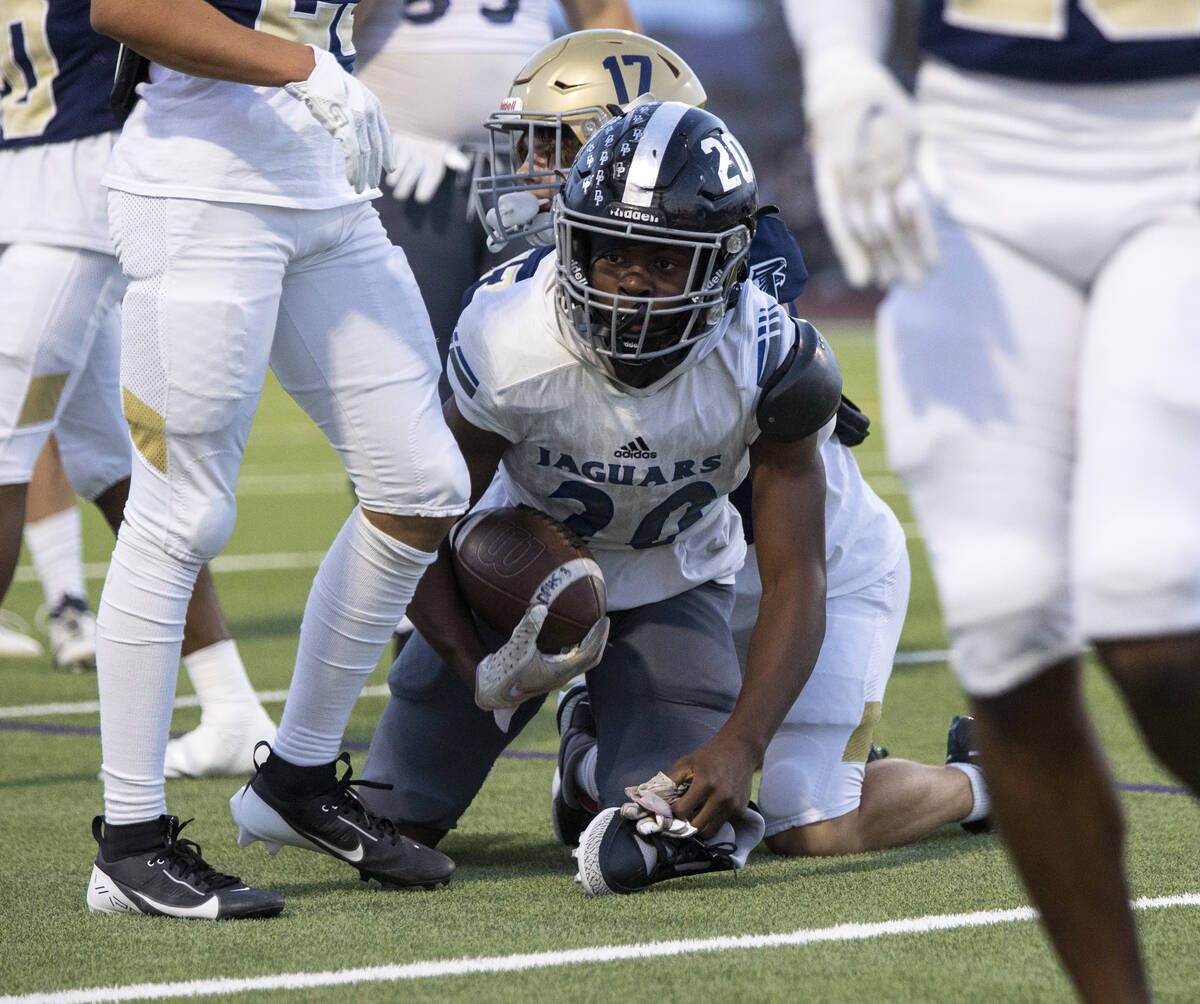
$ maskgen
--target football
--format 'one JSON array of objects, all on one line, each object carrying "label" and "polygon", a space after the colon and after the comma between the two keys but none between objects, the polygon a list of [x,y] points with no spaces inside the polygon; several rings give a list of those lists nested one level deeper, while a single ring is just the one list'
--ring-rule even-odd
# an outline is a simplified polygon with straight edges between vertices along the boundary
[{"label": "football", "polygon": [[551,654],[578,644],[606,611],[606,592],[603,574],[583,540],[556,519],[532,507],[522,505],[484,510],[472,513],[456,525],[450,537],[455,576],[470,608],[490,627],[502,635],[509,635],[532,603],[546,603],[549,612],[538,638],[538,648]]}]

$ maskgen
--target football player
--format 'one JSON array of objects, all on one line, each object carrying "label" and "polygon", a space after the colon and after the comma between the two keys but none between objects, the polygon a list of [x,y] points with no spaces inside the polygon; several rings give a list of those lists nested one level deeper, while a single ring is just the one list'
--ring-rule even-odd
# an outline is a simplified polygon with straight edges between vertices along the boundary
[{"label": "football player", "polygon": [[[27,488],[40,452],[54,431],[62,467],[75,492],[95,503],[114,529],[119,525],[129,487],[131,450],[119,392],[119,301],[124,285],[109,233],[100,175],[117,134],[108,94],[117,62],[117,43],[94,33],[89,24],[89,5],[81,0],[53,0],[48,4],[17,4],[0,44],[5,66],[29,65],[28,71],[0,96],[0,313],[12,335],[0,379],[0,601],[9,587],[19,554]],[[274,725],[253,692],[205,566],[200,572],[185,626],[182,661],[200,700],[203,716],[200,727],[173,743],[167,769],[173,776],[244,770],[256,740],[273,735]],[[50,617],[52,654],[58,664],[73,665],[94,660],[94,626],[82,595],[82,582],[75,571],[64,579],[69,595],[58,618]],[[68,511],[63,522],[28,529],[36,536],[79,533]],[[56,620],[75,619],[78,631],[63,632]],[[10,44],[21,48],[21,61],[7,57]],[[45,542],[30,540],[35,559]]]},{"label": "football player", "polygon": [[[501,439],[518,441],[503,446],[503,472],[480,505],[501,504],[503,498],[520,498],[565,518],[573,528],[605,550],[610,608],[620,611],[612,616],[614,639],[596,672],[589,674],[589,715],[594,715],[604,741],[597,747],[592,728],[587,750],[576,750],[571,757],[563,791],[587,788],[599,804],[613,807],[622,801],[625,786],[646,778],[717,734],[736,697],[737,647],[732,646],[730,597],[724,586],[733,553],[744,551],[740,518],[726,502],[730,474],[737,476],[735,459],[745,447],[744,442],[720,458],[710,448],[708,464],[735,462],[735,470],[724,469],[710,480],[677,474],[681,485],[666,480],[653,495],[617,487],[611,499],[603,484],[639,479],[638,468],[646,468],[646,479],[663,478],[662,469],[678,473],[698,465],[680,459],[688,449],[700,450],[679,428],[711,388],[715,414],[723,395],[701,375],[713,368],[724,351],[743,352],[754,346],[763,353],[765,371],[754,377],[770,384],[770,371],[778,366],[793,343],[795,327],[778,306],[761,316],[766,326],[756,344],[739,326],[732,306],[753,295],[741,279],[748,248],[739,246],[735,260],[704,260],[705,268],[696,270],[701,251],[685,240],[673,245],[670,238],[683,236],[672,231],[672,225],[690,221],[692,241],[700,241],[696,226],[714,227],[743,217],[750,220],[741,234],[748,241],[759,224],[752,170],[731,136],[729,146],[715,137],[729,137],[719,120],[706,114],[690,121],[679,110],[686,106],[668,102],[623,121],[607,133],[608,143],[597,146],[593,158],[611,157],[613,152],[635,142],[634,138],[652,121],[666,130],[653,135],[649,142],[668,143],[676,158],[664,154],[672,169],[686,163],[677,183],[662,183],[644,193],[653,213],[623,203],[623,189],[611,180],[612,174],[583,170],[560,210],[557,274],[551,271],[552,258],[539,255],[541,262],[525,281],[497,281],[479,286],[482,291],[465,311],[459,330],[475,332],[471,350],[454,348],[450,361],[459,388],[460,419],[474,442],[475,380],[481,380],[471,361],[482,352],[485,361],[493,358],[490,346],[492,336],[507,345],[509,324],[514,330],[538,317],[537,327],[578,356],[579,374],[599,370],[598,388],[606,388],[583,415],[571,411],[565,401],[549,420],[566,430],[549,441],[546,432],[521,420],[519,425],[505,425]],[[491,762],[541,703],[539,699],[523,703],[506,735],[470,705],[469,695],[453,674],[464,670],[464,651],[444,650],[418,634],[392,671],[393,694],[372,742],[366,773],[396,786],[392,792],[371,792],[378,804],[400,819],[416,823],[412,832],[437,840],[463,811],[485,777]],[[860,579],[857,586],[862,594],[838,606],[826,628],[842,636],[847,646],[867,621],[869,641],[853,651],[839,650],[838,657],[854,659],[858,679],[842,689],[836,710],[825,694],[824,708],[801,701],[787,714],[790,724],[780,734],[808,728],[800,723],[815,721],[832,725],[822,737],[820,753],[812,758],[824,762],[825,746],[837,743],[833,756],[840,764],[854,732],[854,747],[863,744],[857,763],[831,780],[824,770],[820,787],[794,767],[773,772],[763,791],[764,808],[772,826],[772,840],[783,849],[792,839],[791,829],[851,812],[857,803],[874,717],[864,723],[864,710],[876,712],[903,616],[908,578],[902,535],[892,516],[860,481],[856,487],[843,474],[831,474],[837,490],[850,487],[863,528],[862,541],[887,544],[879,553],[869,553],[869,567],[860,563],[852,574],[869,573],[872,589],[868,597]],[[647,300],[645,323],[631,319],[628,328],[643,335],[640,349],[626,344],[629,334],[614,334],[606,350],[595,349],[582,333],[586,324],[595,325],[593,297],[619,286],[630,234],[658,235],[636,252],[651,255],[652,266],[635,260],[630,272],[638,272],[640,265],[661,278],[671,274],[677,282],[689,277],[694,284],[711,290],[703,298],[692,293]],[[751,809],[725,832],[718,844],[732,833],[736,852],[714,851],[693,838],[683,844],[670,840],[658,850],[677,865],[621,878],[611,867],[607,879],[588,885],[586,864],[580,866],[589,892],[630,891],[685,871],[677,854],[689,855],[690,868],[738,867],[761,833],[761,817]],[[430,736],[429,717],[461,726],[449,729],[457,737],[469,732],[478,739],[469,758],[460,751],[448,770],[439,769],[433,779],[425,765],[429,756],[414,746],[414,735]],[[585,838],[582,861],[597,857],[599,846],[639,839],[614,811],[603,812]],[[962,772],[911,766],[943,775],[952,796],[949,812],[937,823],[969,814],[972,789]],[[647,447],[636,463],[610,461],[611,478],[579,477],[582,461],[601,457],[620,457],[640,434]],[[723,204],[723,214],[704,212],[722,171],[744,172],[736,188],[741,192]],[[695,811],[704,827],[705,813],[712,819],[709,832],[730,810],[714,806],[727,794],[704,799],[693,797],[694,810],[683,802],[680,813]],[[561,837],[573,843],[586,818],[569,820],[570,811],[556,805],[555,824]],[[678,334],[701,313],[712,323],[692,324],[717,344],[711,351],[704,343],[684,351],[675,347],[691,344],[692,336]],[[608,230],[621,214],[657,216],[656,225],[613,232]],[[789,610],[791,600],[804,601],[803,589],[785,602],[777,592],[764,603],[764,619],[780,616],[779,603]],[[886,656],[872,660],[869,651],[880,619],[886,621],[883,638],[891,641]],[[720,555],[711,565],[699,558],[702,539],[716,531]],[[826,618],[808,609],[794,627],[807,643],[811,640],[803,626]],[[691,644],[707,648],[708,657],[698,658],[695,678],[678,667],[693,665]],[[736,538],[716,529],[716,515],[737,520]],[[793,668],[800,681],[809,674],[804,661],[809,650],[798,641],[798,665]],[[833,647],[824,666],[819,661],[813,679],[835,673]],[[802,504],[784,521],[808,532]],[[501,409],[521,408],[520,400],[527,390],[505,395]],[[653,310],[671,310],[681,317],[680,324],[656,320]],[[495,376],[506,386],[530,386],[514,373]],[[517,318],[503,323],[503,303],[517,304]],[[710,528],[687,538],[682,531],[698,520]],[[758,439],[757,452],[768,455],[774,450],[769,437]],[[695,768],[685,757],[671,770],[672,776]],[[700,788],[712,780],[706,775],[711,766],[702,755]],[[527,434],[545,445],[538,451],[518,440]],[[770,547],[778,549],[782,524],[774,523]],[[613,419],[605,409],[628,407],[632,414]],[[797,750],[778,747],[783,761],[795,759]],[[746,433],[732,413],[727,431]],[[601,191],[606,201],[594,209],[590,192]],[[775,731],[770,719],[764,719],[764,741]],[[622,173],[637,160],[613,160]],[[496,418],[488,411],[484,427],[494,431]],[[846,576],[832,592],[839,594],[841,586],[856,587]],[[518,457],[533,454],[539,459],[533,467]],[[757,664],[753,653],[748,664],[748,680]],[[668,109],[664,117],[654,120],[655,108]],[[578,276],[585,260],[592,276]],[[616,427],[630,433],[618,443]],[[816,538],[822,552],[826,549],[822,531]],[[637,45],[657,44],[633,35]],[[676,116],[675,125],[662,125],[669,115]],[[702,239],[712,244],[721,240],[710,234]],[[605,432],[613,440],[610,445],[601,445]],[[651,337],[662,338],[662,346],[651,345]],[[761,661],[769,666],[779,651]],[[881,560],[886,567],[881,575],[875,564]],[[702,151],[725,151],[712,153],[710,164]],[[608,830],[620,831],[617,838],[608,838]],[[744,722],[729,726],[734,735]],[[698,151],[685,159],[684,148]],[[689,647],[672,653],[673,644]],[[849,563],[843,562],[840,571],[849,572]],[[809,853],[820,845],[809,841]],[[564,706],[579,704],[569,697]],[[596,426],[586,437],[583,428]],[[655,334],[660,325],[665,329],[661,336]],[[494,451],[502,443],[491,440]],[[547,360],[548,373],[556,367]],[[578,809],[578,797],[569,808]],[[821,589],[821,605],[824,605],[824,588]]]},{"label": "football player", "polygon": [[[871,741],[906,608],[909,574],[902,530],[894,515],[867,486],[847,445],[862,440],[862,416],[843,400],[834,434],[821,448],[827,481],[825,514],[827,599],[825,639],[810,683],[770,745],[759,799],[770,847],[785,854],[842,853],[904,843],[945,822],[962,819],[973,829],[987,817],[986,788],[977,767],[968,761],[969,739],[961,726],[950,742],[957,769],[925,766],[896,758],[876,762],[870,757]],[[489,125],[499,146],[512,145],[520,171],[479,181],[486,224],[495,244],[519,235],[543,244],[549,232],[528,194],[544,205],[560,189],[575,152],[638,87],[697,106],[707,101],[701,82],[677,53],[651,38],[627,31],[589,31],[570,34],[531,57]],[[584,687],[563,696],[558,715],[562,737],[552,805],[555,833],[573,846],[597,809],[595,726]],[[807,276],[798,245],[777,216],[759,214],[747,261],[750,279],[785,304],[800,294]],[[413,730],[405,725],[404,702],[421,690],[406,659],[393,672],[396,697],[385,712],[364,769],[370,777],[393,778],[418,756]],[[742,660],[761,597],[747,479],[732,494],[748,544],[747,562],[738,573],[732,627]],[[484,297],[532,275],[549,248],[522,255],[485,276],[471,293]],[[409,820],[417,806],[373,792],[381,808]],[[435,841],[445,829],[413,831]]]},{"label": "football player", "polygon": [[91,910],[213,917],[272,916],[283,908],[280,896],[233,882],[203,862],[165,806],[163,767],[184,609],[199,567],[222,548],[233,529],[237,472],[268,366],[341,454],[360,499],[317,572],[302,621],[296,667],[274,746],[253,779],[230,800],[242,844],[261,839],[275,852],[283,843],[328,853],[389,886],[446,882],[453,868],[448,858],[405,839],[363,808],[347,769],[337,777],[340,740],[352,706],[445,532],[466,504],[468,473],[438,408],[436,349],[424,308],[402,253],[389,244],[370,202],[382,169],[391,165],[390,141],[377,99],[351,76],[353,3],[322,4],[314,15],[284,0],[93,0],[92,24],[145,58],[138,95],[105,169],[111,231],[128,284],[122,304],[122,395],[136,451],[129,500],[100,603],[97,647],[106,814],[93,824],[100,848],[87,893]]},{"label": "football player", "polygon": [[1194,5],[1067,0],[1043,4],[925,0],[920,7],[922,50],[915,105],[880,62],[891,5],[879,0],[796,0],[787,5],[805,65],[805,95],[823,214],[853,283],[894,284],[879,314],[881,383],[891,466],[903,476],[927,544],[952,645],[952,666],[971,699],[999,823],[1029,892],[1079,993],[1085,1000],[1148,1000],[1123,868],[1121,811],[1080,691],[1081,652],[1090,643],[1126,700],[1153,753],[1194,791],[1200,791],[1200,751],[1193,739],[1200,710],[1200,311],[1200,26]]}]

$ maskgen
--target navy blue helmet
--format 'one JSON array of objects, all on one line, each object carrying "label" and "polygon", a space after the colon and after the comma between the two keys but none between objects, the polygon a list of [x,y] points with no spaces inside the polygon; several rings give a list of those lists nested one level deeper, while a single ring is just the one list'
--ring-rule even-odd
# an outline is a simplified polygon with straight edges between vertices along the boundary
[{"label": "navy blue helmet", "polygon": [[[598,130],[582,148],[555,203],[557,309],[566,328],[619,383],[643,389],[706,354],[724,332],[723,317],[736,301],[756,223],[757,193],[753,170],[742,147],[720,119],[705,110],[677,102],[653,102],[636,105]],[[690,267],[682,294],[673,296],[633,296],[603,293],[590,280],[593,263],[623,243],[673,246],[690,250]]]}]

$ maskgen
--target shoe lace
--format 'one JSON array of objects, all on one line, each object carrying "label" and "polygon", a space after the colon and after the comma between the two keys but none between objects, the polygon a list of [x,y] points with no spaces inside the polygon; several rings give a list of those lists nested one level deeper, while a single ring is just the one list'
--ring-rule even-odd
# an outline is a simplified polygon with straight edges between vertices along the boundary
[{"label": "shoe lace", "polygon": [[159,852],[158,860],[170,874],[205,892],[243,885],[241,878],[217,871],[203,859],[200,845],[189,839],[179,839],[179,832],[194,820],[192,818],[180,823],[177,817],[168,816],[167,845]]},{"label": "shoe lace", "polygon": [[349,753],[344,751],[334,763],[345,763],[346,770],[328,796],[327,804],[331,811],[347,815],[357,825],[382,840],[395,844],[404,836],[391,819],[373,814],[362,801],[356,788],[370,788],[380,790],[392,790],[393,784],[361,778],[354,778]]},{"label": "shoe lace", "polygon": [[707,862],[732,867],[732,856],[737,846],[731,842],[706,843],[695,835],[681,838],[660,834],[654,834],[643,838],[654,846],[658,856],[653,875],[676,870],[679,866],[695,862]]}]

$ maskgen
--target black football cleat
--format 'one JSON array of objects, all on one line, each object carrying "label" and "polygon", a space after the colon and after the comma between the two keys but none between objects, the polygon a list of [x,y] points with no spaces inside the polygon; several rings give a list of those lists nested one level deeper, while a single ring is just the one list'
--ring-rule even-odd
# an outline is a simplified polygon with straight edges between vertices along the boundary
[{"label": "black football cleat", "polygon": [[573,779],[576,765],[589,748],[596,743],[596,730],[586,686],[580,683],[567,691],[558,705],[556,718],[560,741],[557,764],[552,783],[551,820],[556,838],[566,846],[573,847],[579,843],[580,835],[594,817],[598,808],[594,799],[578,788]]},{"label": "black football cleat", "polygon": [[748,808],[742,817],[725,824],[713,840],[706,842],[695,835],[680,837],[660,833],[647,835],[639,834],[636,821],[623,817],[619,808],[611,807],[599,812],[583,833],[576,853],[579,870],[577,878],[586,894],[594,896],[636,893],[665,880],[698,874],[741,869],[749,853],[762,838],[765,828],[763,817],[753,808]]},{"label": "black football cleat", "polygon": [[869,750],[866,760],[867,763],[886,758],[890,755],[887,749],[872,743]]},{"label": "black football cleat", "polygon": [[335,763],[346,763],[346,772],[329,788],[297,798],[283,796],[273,788],[260,763],[253,778],[230,798],[230,809],[239,830],[238,845],[245,847],[260,839],[273,856],[285,845],[326,853],[357,868],[363,881],[374,878],[385,888],[421,887],[431,889],[449,882],[455,868],[451,858],[402,834],[391,820],[371,814],[353,786],[388,788],[382,783],[352,778],[349,754],[344,752]]},{"label": "black football cleat", "polygon": [[[972,736],[974,718],[969,716],[954,716],[948,734],[946,763],[965,763],[970,764],[982,770],[978,751],[973,747]],[[972,834],[988,832],[992,829],[990,816],[978,820],[961,824],[964,830]]]},{"label": "black football cleat", "polygon": [[100,846],[88,886],[86,901],[91,912],[130,913],[187,918],[221,919],[274,917],[283,910],[284,900],[273,892],[249,887],[237,877],[218,872],[203,860],[200,847],[192,841],[179,838],[179,833],[191,820],[181,824],[176,816],[163,815],[152,823],[160,832],[163,841],[157,846],[129,853],[121,853],[106,836],[103,816],[93,818],[92,832]]}]

